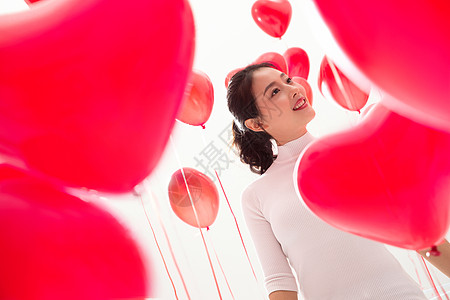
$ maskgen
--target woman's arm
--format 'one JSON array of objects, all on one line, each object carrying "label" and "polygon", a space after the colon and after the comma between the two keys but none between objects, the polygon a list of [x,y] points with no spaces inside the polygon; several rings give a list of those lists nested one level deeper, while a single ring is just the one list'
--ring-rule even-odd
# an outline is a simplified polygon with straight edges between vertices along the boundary
[{"label": "woman's arm", "polygon": [[[242,195],[242,210],[248,230],[251,236],[264,276],[265,285],[266,289],[270,295],[274,294],[273,297],[277,297],[276,291],[288,291],[293,292],[296,296],[298,287],[296,279],[280,244],[272,231],[272,226],[265,217],[260,208],[260,204],[257,197],[251,188],[247,188]],[[297,299],[297,298],[270,298],[270,300],[276,299],[283,300]]]},{"label": "woman's arm", "polygon": [[298,292],[292,291],[275,291],[271,293],[270,292],[269,299],[272,300],[298,300],[297,293]]},{"label": "woman's arm", "polygon": [[450,277],[450,245],[448,241],[444,240],[444,242],[436,247],[440,254],[439,256],[430,255],[429,257],[425,254],[431,249],[428,249],[417,251],[420,254],[438,269],[444,274],[449,277]]}]

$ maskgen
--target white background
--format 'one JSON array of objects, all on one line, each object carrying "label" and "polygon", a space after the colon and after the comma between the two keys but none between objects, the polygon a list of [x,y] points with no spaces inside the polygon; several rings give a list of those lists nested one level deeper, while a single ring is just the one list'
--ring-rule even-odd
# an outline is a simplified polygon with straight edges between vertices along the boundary
[{"label": "white background", "polygon": [[[165,260],[179,299],[188,299],[181,277],[191,299],[220,299],[206,252],[208,249],[221,294],[223,299],[265,299],[262,274],[240,210],[240,192],[256,177],[239,160],[222,140],[228,134],[232,119],[226,105],[224,80],[229,71],[247,65],[266,52],[277,52],[281,54],[290,47],[301,47],[308,53],[311,65],[308,81],[313,89],[314,96],[313,105],[317,114],[309,127],[310,132],[317,137],[355,126],[359,117],[357,112],[348,112],[336,105],[332,100],[322,97],[317,88],[317,80],[320,63],[324,54],[336,57],[337,49],[320,26],[320,20],[308,0],[291,1],[293,11],[290,26],[281,40],[271,37],[263,32],[252,19],[251,10],[254,1],[244,0],[190,0],[196,24],[196,47],[194,68],[204,72],[209,76],[214,86],[214,107],[205,129],[188,125],[177,121],[163,157],[151,176],[138,187],[143,199],[132,195],[81,195],[86,199],[96,202],[112,212],[135,236],[148,265],[153,299],[177,299],[162,261]],[[167,186],[173,172],[182,167],[191,167],[203,172],[207,172],[196,164],[195,158],[202,159],[201,151],[211,142],[230,163],[220,162],[223,170],[219,170],[219,175],[240,229],[257,278],[254,277],[239,236],[235,222],[220,186],[214,177],[220,196],[220,206],[217,218],[209,231],[202,230],[208,247],[205,248],[199,229],[187,225],[175,216],[170,207],[167,195]],[[413,279],[418,281],[431,299],[433,296],[422,265],[415,252],[388,246]],[[28,9],[21,0],[0,0],[0,11],[7,12],[16,9]],[[441,284],[450,289],[450,280],[432,267],[429,267],[436,276],[436,284]],[[373,89],[368,104],[379,101],[379,93]],[[162,257],[157,249],[156,240],[161,247]],[[155,231],[156,242],[152,234],[150,223]],[[147,221],[143,206],[149,217]],[[214,169],[207,169],[214,174]]]}]

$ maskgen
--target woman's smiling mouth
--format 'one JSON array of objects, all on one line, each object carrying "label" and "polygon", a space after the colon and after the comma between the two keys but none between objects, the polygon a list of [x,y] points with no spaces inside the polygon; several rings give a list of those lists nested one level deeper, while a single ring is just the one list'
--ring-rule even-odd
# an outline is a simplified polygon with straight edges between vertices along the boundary
[{"label": "woman's smiling mouth", "polygon": [[295,111],[300,110],[306,107],[307,105],[307,101],[305,97],[301,97],[297,102],[294,107],[293,110]]}]

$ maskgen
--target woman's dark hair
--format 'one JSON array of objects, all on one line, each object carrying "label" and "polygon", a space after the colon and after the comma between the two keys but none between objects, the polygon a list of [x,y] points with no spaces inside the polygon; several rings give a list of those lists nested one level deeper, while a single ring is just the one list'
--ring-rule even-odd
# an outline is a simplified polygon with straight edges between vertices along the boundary
[{"label": "woman's dark hair", "polygon": [[252,172],[262,175],[271,165],[275,159],[272,148],[272,136],[265,131],[256,132],[249,129],[244,125],[245,120],[258,117],[261,115],[256,103],[252,90],[252,86],[253,72],[261,68],[268,67],[275,68],[271,63],[261,63],[247,66],[246,68],[236,73],[231,79],[227,91],[227,95],[228,107],[235,119],[232,126],[233,134],[233,141],[232,145],[239,151],[240,160],[249,165]]}]

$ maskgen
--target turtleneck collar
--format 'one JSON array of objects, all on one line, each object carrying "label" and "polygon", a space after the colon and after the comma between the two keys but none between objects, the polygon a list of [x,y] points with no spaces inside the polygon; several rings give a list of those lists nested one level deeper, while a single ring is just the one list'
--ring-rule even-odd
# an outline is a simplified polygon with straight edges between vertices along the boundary
[{"label": "turtleneck collar", "polygon": [[297,159],[298,157],[307,145],[315,139],[308,131],[304,135],[281,146],[278,146],[278,155],[274,162],[274,163],[288,160],[293,159]]}]

